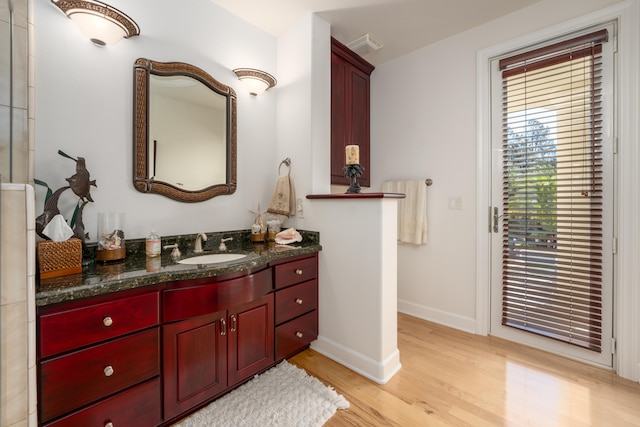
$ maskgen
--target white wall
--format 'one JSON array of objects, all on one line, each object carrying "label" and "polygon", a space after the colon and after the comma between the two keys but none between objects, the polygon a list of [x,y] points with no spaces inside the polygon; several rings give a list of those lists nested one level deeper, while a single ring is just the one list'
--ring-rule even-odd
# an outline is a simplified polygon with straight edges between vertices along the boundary
[{"label": "white wall", "polygon": [[[312,229],[309,220],[311,207],[304,196],[312,193],[321,194],[329,192],[330,170],[330,28],[327,22],[317,16],[309,14],[278,39],[278,102],[277,125],[278,142],[277,153],[278,162],[288,157],[292,160],[291,173],[295,183],[297,197],[303,205],[303,217],[296,216],[290,220],[291,225],[303,229]],[[283,166],[282,173],[287,170]]]},{"label": "white wall", "polygon": [[319,340],[312,342],[312,348],[321,353],[380,384],[386,383],[401,367],[397,339],[397,199],[352,198],[348,199],[324,199],[310,200],[314,215],[313,222],[316,228],[321,230],[321,241],[323,249],[319,259]]},{"label": "white wall", "polygon": [[[231,70],[240,67],[258,68],[275,74],[277,65],[277,40],[271,36],[206,0],[182,0],[178,2],[163,0],[111,0],[110,4],[131,16],[141,27],[141,36],[123,40],[114,46],[99,48],[90,43],[58,9],[47,1],[35,1],[36,24],[35,33],[36,82],[36,146],[35,177],[46,182],[55,190],[66,184],[65,179],[75,173],[75,163],[58,155],[59,149],[71,155],[84,157],[92,179],[97,179],[97,187],[90,190],[95,203],[91,203],[84,209],[84,221],[91,240],[95,241],[98,212],[126,212],[125,234],[128,238],[145,237],[152,228],[165,235],[248,228],[254,219],[249,209],[266,208],[274,186],[279,162],[276,137],[277,87],[258,97],[250,97]],[[238,188],[235,194],[193,204],[176,202],[163,196],[139,193],[132,185],[132,143],[133,63],[139,57],[162,61],[180,61],[198,66],[223,83],[234,88],[238,96]],[[71,211],[77,198],[68,190],[59,204],[63,214]],[[41,213],[44,190],[37,186],[36,214]]]},{"label": "white wall", "polygon": [[[433,178],[434,184],[428,191],[429,243],[420,247],[401,245],[398,249],[398,305],[400,310],[471,332],[476,332],[476,255],[476,231],[485,222],[477,216],[476,207],[480,202],[476,191],[477,163],[477,79],[476,60],[478,52],[493,46],[564,22],[619,2],[615,0],[544,0],[525,9],[378,66],[372,76],[372,164],[373,176],[372,189],[380,188],[383,181],[398,178]],[[462,210],[449,210],[449,197],[462,197]]]}]

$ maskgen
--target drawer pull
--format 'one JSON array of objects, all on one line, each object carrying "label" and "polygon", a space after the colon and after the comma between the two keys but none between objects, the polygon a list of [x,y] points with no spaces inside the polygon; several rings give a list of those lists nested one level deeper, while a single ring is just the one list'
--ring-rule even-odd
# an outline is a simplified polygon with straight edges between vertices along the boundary
[{"label": "drawer pull", "polygon": [[114,374],[114,370],[112,366],[108,366],[104,368],[104,373],[106,377],[109,377],[113,375]]},{"label": "drawer pull", "polygon": [[303,338],[303,333],[298,331],[295,335],[299,338]]},{"label": "drawer pull", "polygon": [[303,275],[303,270],[301,269],[296,269],[295,272],[295,274],[299,275]]},{"label": "drawer pull", "polygon": [[104,427],[114,427],[114,424],[112,422],[108,422],[104,424]]},{"label": "drawer pull", "polygon": [[111,326],[113,323],[113,321],[111,317],[108,316],[104,318],[103,321],[104,326],[107,327]]},{"label": "drawer pull", "polygon": [[298,305],[302,305],[303,304],[303,300],[301,298],[297,298],[295,301]]},{"label": "drawer pull", "polygon": [[237,329],[237,319],[235,315],[233,313],[231,316],[231,332],[235,332]]}]

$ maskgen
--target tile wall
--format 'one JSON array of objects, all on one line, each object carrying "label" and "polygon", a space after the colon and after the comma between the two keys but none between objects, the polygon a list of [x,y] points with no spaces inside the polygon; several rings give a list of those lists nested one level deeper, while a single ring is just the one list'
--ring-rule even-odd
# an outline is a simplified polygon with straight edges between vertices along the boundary
[{"label": "tile wall", "polygon": [[0,175],[2,184],[0,190],[0,404],[0,427],[37,427],[37,409],[35,343],[35,228],[34,195],[33,188],[26,184],[33,179],[34,151],[34,90],[33,47],[29,42],[33,37],[33,0],[0,0]]},{"label": "tile wall", "polygon": [[[28,14],[28,4],[30,0],[0,0],[0,173],[3,177],[3,182],[28,183],[33,174],[33,166],[35,157],[33,155],[34,145],[29,136],[35,133],[28,130],[33,124],[33,109],[29,110],[29,98],[33,96],[33,69],[29,70],[33,52],[28,43],[29,33],[33,31],[33,23]],[[11,15],[9,8],[9,3],[13,3],[13,12]]]},{"label": "tile wall", "polygon": [[0,363],[0,426],[5,427],[37,426],[35,342],[35,231],[34,191],[31,186],[24,184],[2,184],[0,188],[1,207],[0,212]]}]

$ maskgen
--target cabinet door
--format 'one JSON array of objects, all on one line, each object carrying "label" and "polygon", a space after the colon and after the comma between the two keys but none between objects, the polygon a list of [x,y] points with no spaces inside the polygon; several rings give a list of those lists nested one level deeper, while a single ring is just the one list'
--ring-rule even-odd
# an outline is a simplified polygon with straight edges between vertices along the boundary
[{"label": "cabinet door", "polygon": [[363,175],[358,178],[358,183],[363,186],[370,186],[370,76],[374,67],[341,43],[332,38],[331,43],[331,144],[331,184],[348,185],[350,180],[344,176],[345,156],[345,146],[353,144],[360,146],[360,164],[364,167]]},{"label": "cabinet door", "polygon": [[358,179],[359,184],[366,187],[370,187],[370,79],[369,75],[355,67],[349,68],[347,77],[349,80],[351,104],[349,112],[351,116],[347,137],[349,144],[359,145],[359,150],[360,164],[364,167],[363,174]]},{"label": "cabinet door", "polygon": [[163,326],[164,380],[164,399],[165,421],[175,416],[224,391],[227,387],[227,337],[228,329],[226,311],[221,311],[214,314],[178,322]]},{"label": "cabinet door", "polygon": [[348,179],[344,176],[344,172],[343,168],[346,164],[345,151],[345,147],[350,143],[347,137],[350,116],[347,103],[350,101],[347,97],[347,71],[349,64],[336,55],[332,53],[331,68],[331,184],[349,184]]},{"label": "cabinet door", "polygon": [[228,354],[229,386],[232,386],[266,368],[274,362],[274,303],[273,294],[269,294],[253,302],[237,307],[229,312],[229,335],[228,340],[229,350]]}]

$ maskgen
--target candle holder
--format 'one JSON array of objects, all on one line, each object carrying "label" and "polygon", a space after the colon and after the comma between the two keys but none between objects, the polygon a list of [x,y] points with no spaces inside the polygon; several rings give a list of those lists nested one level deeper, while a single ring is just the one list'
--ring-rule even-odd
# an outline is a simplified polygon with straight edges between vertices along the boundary
[{"label": "candle holder", "polygon": [[345,194],[355,194],[360,193],[360,186],[357,182],[357,177],[361,176],[363,172],[364,168],[359,164],[348,164],[344,167],[345,171],[345,177],[350,178],[350,185]]}]

